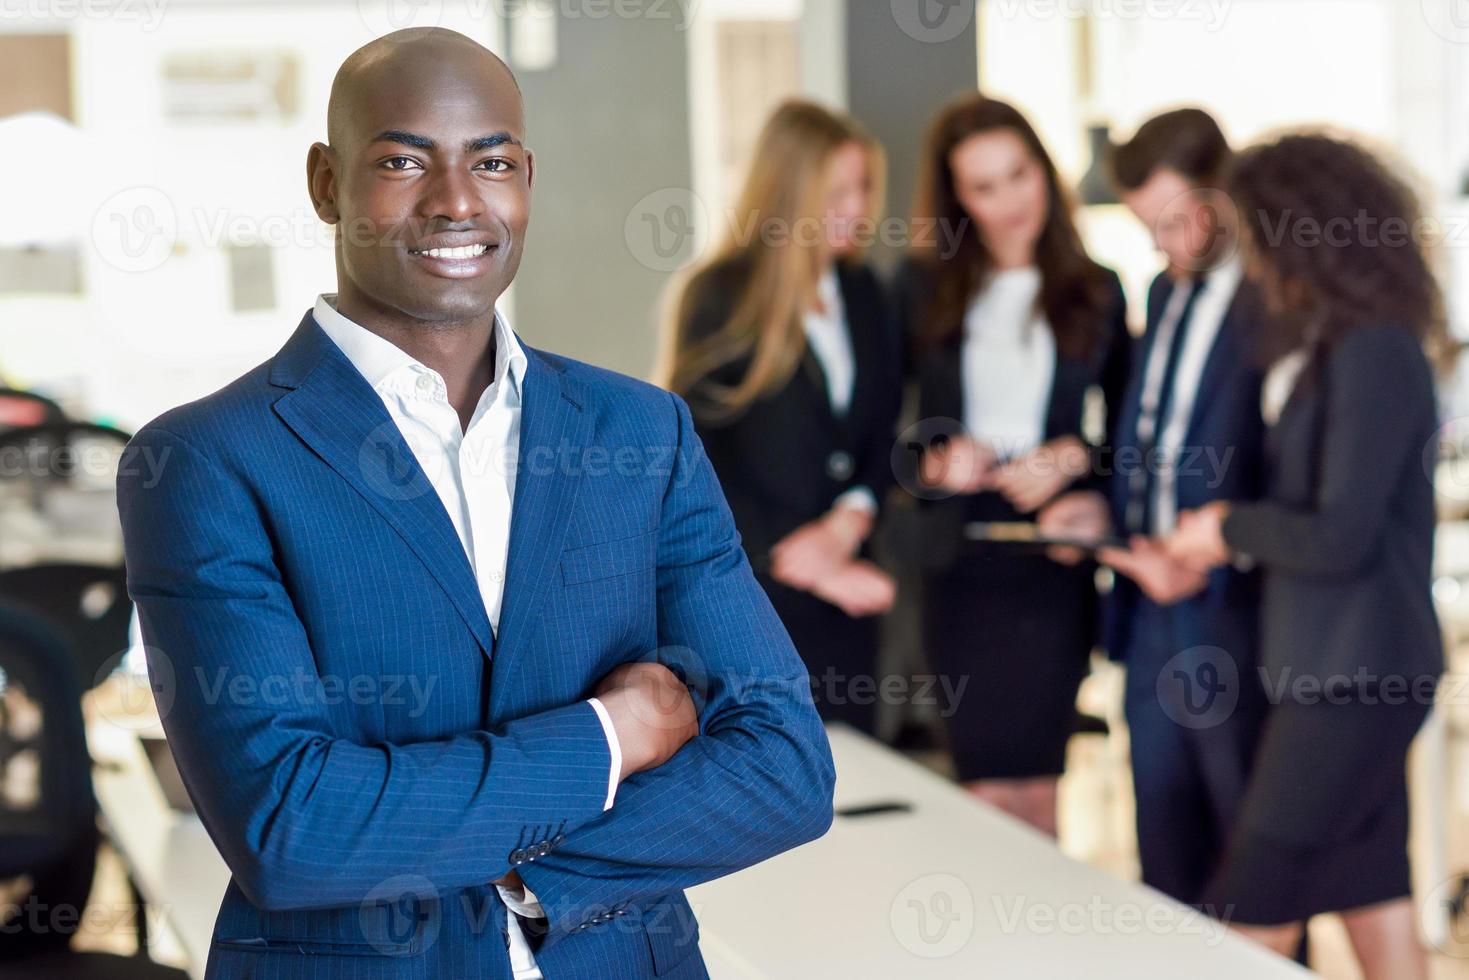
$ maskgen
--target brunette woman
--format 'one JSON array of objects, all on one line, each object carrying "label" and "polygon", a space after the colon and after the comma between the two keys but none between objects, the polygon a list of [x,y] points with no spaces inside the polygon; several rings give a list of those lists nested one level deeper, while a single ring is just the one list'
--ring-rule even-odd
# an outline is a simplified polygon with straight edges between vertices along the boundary
[{"label": "brunette woman", "polygon": [[1123,294],[1116,276],[1087,257],[1055,166],[1030,123],[1013,106],[975,93],[946,106],[932,123],[922,165],[914,222],[915,244],[899,281],[899,301],[920,392],[919,474],[929,568],[925,580],[925,630],[930,664],[961,696],[946,710],[949,741],[959,778],[981,797],[1050,834],[1056,833],[1056,789],[1077,714],[1074,701],[1096,637],[1095,564],[1062,565],[1040,551],[968,539],[967,527],[1033,524],[1037,510],[1060,494],[1092,479],[1092,447],[1083,434],[1089,413],[1103,435],[1127,385],[1130,347]]},{"label": "brunette woman", "polygon": [[1447,350],[1443,298],[1418,240],[1422,215],[1414,193],[1371,153],[1353,143],[1319,135],[1292,135],[1247,151],[1236,163],[1230,192],[1248,230],[1249,276],[1258,283],[1275,318],[1269,339],[1281,355],[1265,380],[1265,415],[1273,423],[1266,446],[1266,496],[1258,502],[1215,502],[1185,515],[1167,544],[1172,555],[1202,570],[1229,562],[1259,564],[1264,574],[1262,669],[1269,706],[1234,836],[1204,901],[1238,928],[1286,956],[1295,948],[1306,918],[1340,911],[1366,980],[1426,978],[1410,893],[1406,759],[1410,744],[1428,713],[1445,659],[1430,589],[1435,526],[1434,489],[1423,456],[1436,444],[1437,414],[1431,358]]}]

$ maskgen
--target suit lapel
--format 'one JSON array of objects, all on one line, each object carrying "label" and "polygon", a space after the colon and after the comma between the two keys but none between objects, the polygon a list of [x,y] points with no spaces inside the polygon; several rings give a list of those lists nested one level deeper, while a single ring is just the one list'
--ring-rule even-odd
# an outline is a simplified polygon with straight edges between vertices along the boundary
[{"label": "suit lapel", "polygon": [[439,583],[487,655],[494,651],[494,643],[483,602],[465,550],[443,504],[375,391],[308,314],[272,364],[271,383],[289,389],[274,405],[275,412],[328,466],[349,483],[398,533]]},{"label": "suit lapel", "polygon": [[536,350],[527,348],[518,468],[513,499],[506,581],[490,698],[489,718],[502,718],[530,637],[534,635],[535,613],[553,580],[580,483],[580,476],[593,427],[582,387],[568,378],[558,363]]}]

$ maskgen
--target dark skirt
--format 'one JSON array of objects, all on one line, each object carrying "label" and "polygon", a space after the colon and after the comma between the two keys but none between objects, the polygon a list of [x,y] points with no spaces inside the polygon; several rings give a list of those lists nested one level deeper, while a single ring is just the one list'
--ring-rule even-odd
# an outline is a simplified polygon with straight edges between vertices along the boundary
[{"label": "dark skirt", "polygon": [[1086,673],[1096,634],[1097,598],[1092,563],[1064,567],[1039,554],[993,544],[964,550],[949,569],[926,576],[924,593],[926,645],[930,666],[942,680],[939,690],[957,692],[952,702],[941,707],[951,751],[960,780],[1028,778],[1059,775],[1063,770],[1067,743],[1076,726],[1076,692]]},{"label": "dark skirt", "polygon": [[1356,701],[1304,704],[1285,701],[1269,708],[1236,830],[1219,871],[1203,897],[1207,912],[1246,925],[1277,925],[1302,921],[1316,914],[1354,909],[1408,896],[1411,892],[1408,855],[1409,811],[1406,769],[1408,748],[1431,708],[1421,703],[1385,704]]},{"label": "dark skirt", "polygon": [[812,693],[818,714],[825,722],[844,722],[869,735],[875,732],[879,686],[876,678],[880,617],[852,618],[837,607],[802,591],[791,588],[763,574],[757,574],[757,578],[766,591],[777,614],[786,628],[811,677]]}]

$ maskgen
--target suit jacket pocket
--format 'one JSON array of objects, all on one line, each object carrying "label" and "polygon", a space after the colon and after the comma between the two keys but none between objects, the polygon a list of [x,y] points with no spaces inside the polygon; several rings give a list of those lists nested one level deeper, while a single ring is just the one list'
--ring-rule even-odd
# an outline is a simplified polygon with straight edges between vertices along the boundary
[{"label": "suit jacket pocket", "polygon": [[234,952],[287,953],[299,956],[316,956],[320,955],[370,957],[400,957],[416,955],[422,950],[417,942],[340,942],[316,940],[258,937],[217,939],[213,943],[215,948]]},{"label": "suit jacket pocket", "polygon": [[567,549],[561,554],[561,568],[563,583],[569,586],[638,572],[654,567],[657,557],[657,531],[653,530],[630,537]]}]

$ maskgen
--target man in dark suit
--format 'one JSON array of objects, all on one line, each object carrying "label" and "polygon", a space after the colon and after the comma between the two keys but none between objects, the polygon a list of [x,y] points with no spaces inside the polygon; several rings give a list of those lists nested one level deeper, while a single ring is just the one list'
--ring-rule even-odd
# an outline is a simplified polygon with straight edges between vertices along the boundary
[{"label": "man in dark suit", "polygon": [[1105,615],[1105,640],[1111,655],[1127,664],[1125,708],[1130,730],[1140,858],[1144,882],[1184,902],[1196,901],[1221,857],[1243,793],[1263,702],[1256,673],[1258,586],[1256,574],[1230,566],[1200,575],[1168,557],[1158,540],[1175,526],[1179,513],[1213,500],[1254,499],[1260,493],[1264,427],[1260,411],[1261,370],[1250,344],[1260,313],[1256,295],[1243,280],[1236,224],[1217,186],[1230,151],[1215,121],[1200,110],[1185,109],[1155,117],[1115,151],[1112,168],[1124,202],[1153,232],[1156,245],[1169,263],[1148,291],[1147,326],[1119,424],[1113,434],[1108,493],[1073,494],[1052,504],[1040,518],[1043,529],[1059,534],[1118,532],[1131,540],[1127,549],[1103,549],[1098,556],[1119,573]]},{"label": "man in dark suit", "polygon": [[311,147],[307,179],[317,215],[337,228],[338,293],[320,297],[278,355],[215,394],[166,413],[137,434],[118,479],[128,570],[168,739],[200,816],[233,873],[215,928],[210,978],[706,976],[685,888],[733,872],[823,834],[832,818],[833,765],[801,663],[748,566],[730,515],[682,401],[650,386],[522,345],[495,306],[520,264],[533,176],[518,88],[506,65],[462,34],[430,28],[394,33],[361,49],[344,64],[332,88],[327,143]]}]

